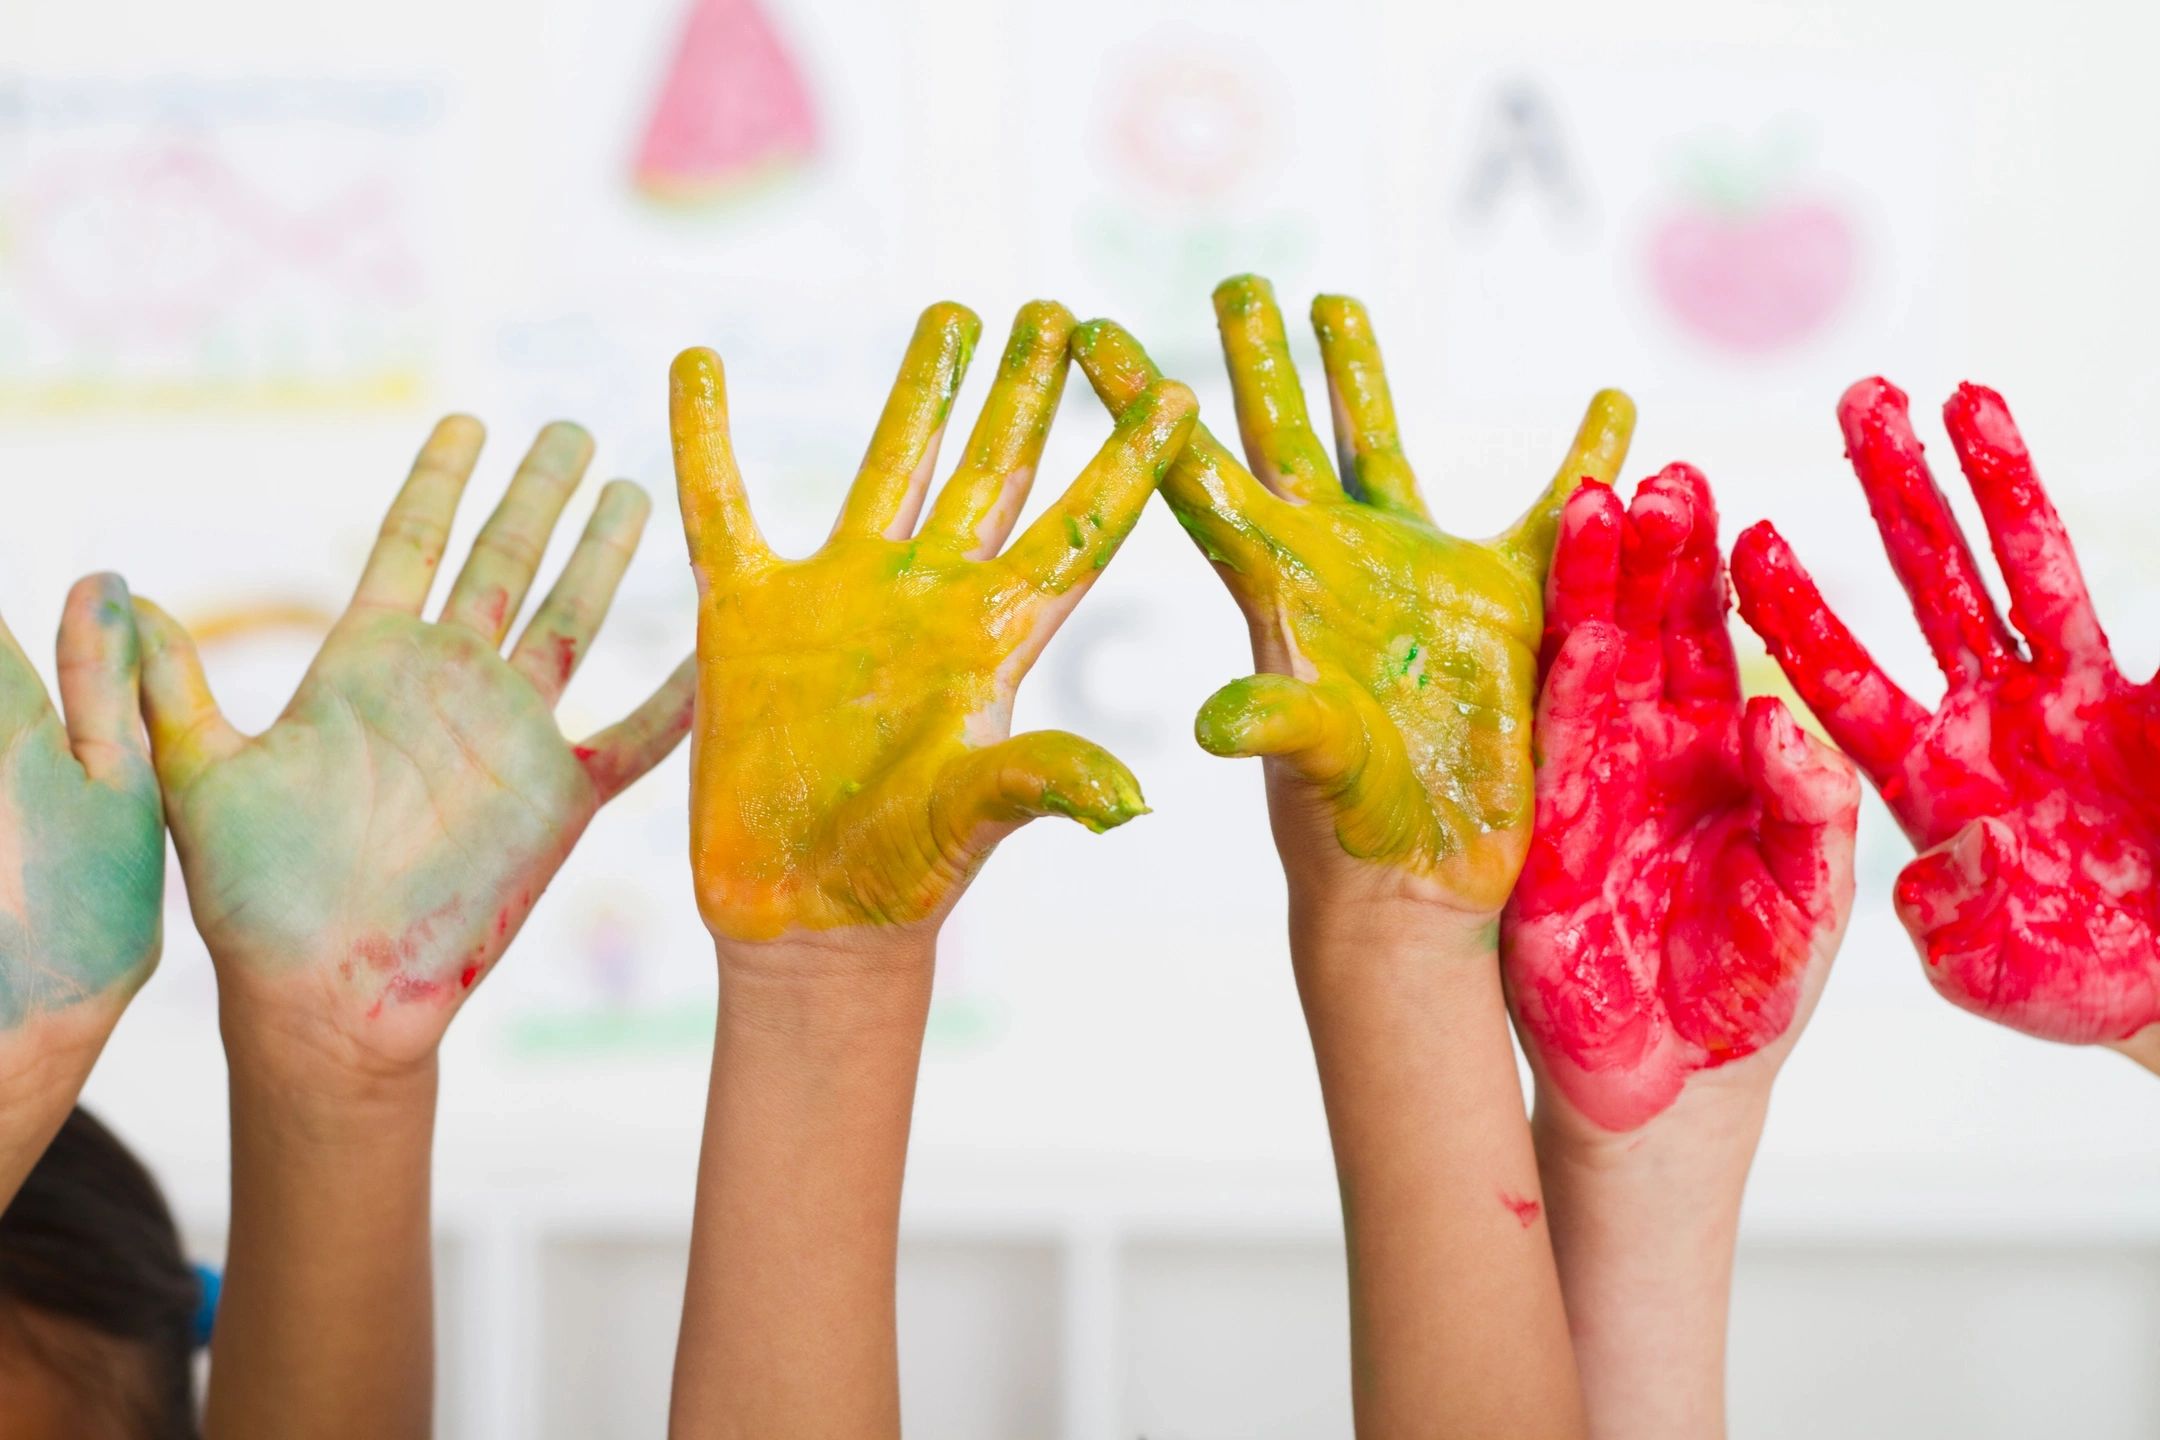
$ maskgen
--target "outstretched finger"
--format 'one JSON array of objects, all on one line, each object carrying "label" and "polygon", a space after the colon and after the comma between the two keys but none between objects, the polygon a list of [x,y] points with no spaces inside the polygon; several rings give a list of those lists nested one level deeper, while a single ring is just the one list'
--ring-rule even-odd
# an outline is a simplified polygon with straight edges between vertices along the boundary
[{"label": "outstretched finger", "polygon": [[1742,532],[1732,553],[1731,572],[1743,620],[1759,635],[1801,697],[1840,748],[1882,789],[1910,751],[1928,712],[1897,686],[1824,602],[1812,580],[1773,526],[1764,520]]},{"label": "outstretched finger", "polygon": [[1719,544],[1717,510],[1706,478],[1694,466],[1675,462],[1644,483],[1642,490],[1671,496],[1690,513],[1691,527],[1675,558],[1663,619],[1664,682],[1666,697],[1677,702],[1701,700],[1728,702],[1740,696],[1740,679],[1728,621],[1730,602],[1723,552]]},{"label": "outstretched finger", "polygon": [[1622,826],[1621,812],[1634,787],[1633,750],[1604,743],[1602,735],[1613,707],[1625,643],[1610,615],[1586,617],[1568,631],[1550,662],[1535,712],[1536,805],[1533,837],[1517,892],[1521,904],[1535,914],[1574,904],[1601,885]]},{"label": "outstretched finger", "polygon": [[937,832],[959,853],[976,853],[1033,818],[1059,814],[1101,834],[1149,811],[1130,769],[1101,747],[1064,731],[1030,732],[967,752],[941,770],[932,798],[932,819]]},{"label": "outstretched finger", "polygon": [[1058,598],[1083,587],[1106,565],[1138,519],[1149,497],[1183,448],[1196,420],[1197,404],[1189,388],[1175,381],[1156,381],[1120,414],[1111,437],[1065,494],[1030,525],[1011,546],[1006,559],[1043,594]]},{"label": "outstretched finger", "polygon": [[192,638],[177,622],[150,601],[136,596],[133,601],[141,656],[141,698],[153,762],[161,784],[168,794],[185,789],[206,769],[240,750],[246,741],[223,716],[211,692]]},{"label": "outstretched finger", "polygon": [[1590,621],[1615,622],[1621,545],[1627,509],[1611,486],[1592,480],[1570,496],[1562,512],[1557,543],[1546,582],[1546,612],[1540,664],[1548,669],[1572,631]]},{"label": "outstretched finger", "polygon": [[1256,674],[1224,685],[1204,703],[1195,720],[1195,739],[1209,754],[1226,757],[1280,757],[1305,779],[1327,790],[1353,776],[1364,764],[1369,746],[1361,716],[1341,698],[1295,677],[1277,674]]},{"label": "outstretched finger", "polygon": [[920,317],[861,467],[842,508],[833,532],[834,538],[904,538],[912,533],[935,463],[944,428],[980,332],[980,321],[968,308],[948,301],[928,307]]},{"label": "outstretched finger", "polygon": [[451,415],[439,421],[421,450],[384,521],[353,598],[353,607],[388,609],[416,615],[426,602],[448,541],[460,496],[477,462],[485,437],[484,426],[470,415]]},{"label": "outstretched finger", "polygon": [[1036,300],[1021,308],[962,461],[932,506],[922,534],[959,546],[972,559],[994,554],[1008,537],[1029,493],[1064,387],[1073,317],[1061,304]]},{"label": "outstretched finger", "polygon": [[1952,681],[2000,674],[2015,657],[2014,647],[1988,594],[1971,549],[1925,461],[1923,447],[1912,430],[1905,393],[1878,377],[1856,382],[1842,397],[1837,411],[1849,459],[1863,487],[1886,550],[1939,667]]},{"label": "outstretched finger", "polygon": [[1560,513],[1567,499],[1587,479],[1613,486],[1626,459],[1637,415],[1632,400],[1619,390],[1605,389],[1593,395],[1561,466],[1537,501],[1499,538],[1499,547],[1533,572],[1542,574],[1550,561]]},{"label": "outstretched finger", "polygon": [[140,695],[141,649],[135,616],[127,586],[119,575],[106,573],[79,580],[67,597],[59,632],[57,653],[59,689],[71,748],[91,779],[113,784],[148,758],[148,744],[142,721]]},{"label": "outstretched finger", "polygon": [[1800,728],[1782,702],[1769,695],[1749,698],[1742,722],[1743,766],[1761,806],[1756,828],[1759,852],[1777,885],[1812,923],[1841,919],[1849,910],[1853,887],[1853,849],[1859,802],[1859,785],[1850,763]]},{"label": "outstretched finger", "polygon": [[642,488],[627,480],[614,480],[604,488],[586,528],[562,572],[514,647],[510,661],[550,706],[559,700],[608,612],[622,578],[636,550],[652,505]]},{"label": "outstretched finger", "polygon": [[2071,659],[2102,663],[2109,659],[2109,647],[2064,524],[2039,479],[2026,446],[2000,394],[1984,387],[1964,382],[1945,405],[1943,418],[1980,509],[2011,596],[2011,621],[2030,643],[2034,663],[2044,669],[2060,672]]},{"label": "outstretched finger", "polygon": [[[1271,573],[1277,548],[1269,537],[1279,528],[1274,518],[1287,504],[1255,479],[1204,425],[1197,424],[1160,486],[1178,521],[1212,562],[1226,570],[1234,591],[1255,587]],[[1135,339],[1115,322],[1097,319],[1077,327],[1072,339],[1073,355],[1103,403],[1114,414],[1121,414],[1162,374]]]},{"label": "outstretched finger", "polygon": [[700,346],[678,354],[670,369],[670,429],[680,508],[692,565],[701,587],[713,577],[771,558],[751,511],[730,439],[724,369],[718,353]]},{"label": "outstretched finger", "polygon": [[574,747],[574,753],[595,786],[599,804],[605,804],[664,760],[688,731],[693,718],[697,677],[695,658],[685,659],[661,686],[629,716]]},{"label": "outstretched finger", "polygon": [[1693,532],[1695,521],[1688,492],[1658,489],[1646,484],[1638,489],[1623,524],[1615,617],[1626,646],[1618,681],[1622,693],[1633,698],[1656,698],[1664,685],[1664,628],[1668,598],[1680,555]]},{"label": "outstretched finger", "polygon": [[479,532],[442,612],[441,623],[464,627],[499,645],[523,604],[563,509],[584,475],[595,446],[584,428],[568,422],[553,422],[542,429],[518,467],[505,494]]},{"label": "outstretched finger", "polygon": [[1411,466],[1403,452],[1396,416],[1380,352],[1365,306],[1349,296],[1321,295],[1314,300],[1311,315],[1327,378],[1338,463],[1344,484],[1357,498],[1387,509],[1429,519]]},{"label": "outstretched finger", "polygon": [[1254,474],[1274,492],[1291,500],[1311,503],[1342,500],[1346,497],[1310,424],[1304,395],[1289,349],[1284,322],[1267,280],[1246,274],[1223,281],[1212,294],[1242,441]]}]

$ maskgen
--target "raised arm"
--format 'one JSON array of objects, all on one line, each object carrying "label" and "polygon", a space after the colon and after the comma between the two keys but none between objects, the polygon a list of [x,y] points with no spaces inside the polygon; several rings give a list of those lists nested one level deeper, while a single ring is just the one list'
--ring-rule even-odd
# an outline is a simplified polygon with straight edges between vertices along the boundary
[{"label": "raised arm", "polygon": [[429,1184],[438,1045],[449,1023],[498,961],[597,809],[671,750],[689,724],[688,664],[625,722],[573,746],[550,713],[597,631],[650,508],[634,484],[611,483],[563,573],[506,657],[501,653],[558,517],[586,468],[592,444],[574,425],[543,430],[478,539],[436,621],[420,616],[483,436],[476,421],[455,416],[438,424],[389,514],[356,592],[276,724],[259,736],[241,736],[218,712],[190,637],[160,610],[138,601],[145,648],[143,693],[151,740],[195,919],[215,963],[231,1082],[233,1171],[230,1249],[213,1354],[205,1428],[213,1436],[401,1437],[431,1433],[432,1385]]},{"label": "raised arm", "polygon": [[1676,464],[1641,484],[1630,507],[1604,486],[1585,486],[1567,502],[1548,587],[1545,679],[1537,716],[1537,826],[1522,877],[1509,903],[1501,936],[1510,1000],[1537,1082],[1534,1136],[1592,1433],[1602,1440],[1710,1440],[1723,1434],[1726,1317],[1741,1197],[1776,1075],[1823,983],[1850,910],[1858,783],[1843,759],[1802,732],[1775,698],[1741,699],[1714,504],[1701,473]]},{"label": "raised arm", "polygon": [[1031,818],[1060,814],[1102,832],[1145,811],[1131,772],[1097,745],[1060,731],[1008,735],[1016,685],[1124,538],[1192,426],[1193,400],[1183,386],[1158,382],[1120,406],[1114,434],[1074,484],[1008,545],[1064,384],[1071,319],[1061,306],[1024,306],[965,454],[919,526],[944,426],[979,327],[972,313],[949,303],[925,311],[830,539],[799,562],[776,557],[759,536],[729,444],[721,361],[709,350],[686,351],[672,369],[672,423],[684,521],[701,593],[691,852],[700,908],[717,945],[720,1008],[671,1422],[675,1436],[864,1437],[899,1433],[893,1285],[902,1171],[939,924],[997,841]]},{"label": "raised arm", "polygon": [[[1490,544],[1453,538],[1433,524],[1403,449],[1370,322],[1357,301],[1323,296],[1312,308],[1328,378],[1340,472],[1313,431],[1278,309],[1266,282],[1244,276],[1219,286],[1214,300],[1250,471],[1202,429],[1163,483],[1165,497],[1247,616],[1257,674],[1228,684],[1201,708],[1196,735],[1212,754],[1264,757],[1271,819],[1289,886],[1291,946],[1334,1144],[1349,1245],[1353,1391],[1360,1436],[1554,1436],[1580,1433],[1581,1408],[1506,1019],[1497,954],[1497,918],[1522,862],[1531,816],[1530,714],[1534,697],[1547,508],[1586,477],[1609,480],[1625,449],[1633,408],[1613,391],[1600,395],[1553,484],[1519,527]],[[1127,404],[1156,373],[1138,343],[1112,323],[1092,322],[1075,342],[1084,370],[1111,409]]]}]

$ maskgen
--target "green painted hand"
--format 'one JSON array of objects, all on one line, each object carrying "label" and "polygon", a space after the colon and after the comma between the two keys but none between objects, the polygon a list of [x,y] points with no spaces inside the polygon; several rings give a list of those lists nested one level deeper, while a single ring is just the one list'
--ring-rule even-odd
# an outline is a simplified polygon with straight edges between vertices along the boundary
[{"label": "green painted hand", "polygon": [[420,618],[464,486],[477,460],[484,432],[473,419],[452,416],[437,425],[388,517],[355,594],[276,724],[257,737],[239,735],[217,711],[190,637],[157,607],[137,601],[144,643],[144,699],[151,743],[195,920],[217,966],[230,1046],[236,1015],[256,1031],[304,1039],[336,1061],[385,1068],[428,1059],[461,1002],[500,956],[598,808],[664,757],[687,729],[692,689],[688,663],[627,719],[578,746],[563,738],[551,712],[603,619],[650,510],[645,494],[625,480],[609,484],[564,571],[505,660],[499,650],[531,584],[548,540],[592,453],[588,436],[567,423],[543,430],[477,540],[438,620]]},{"label": "green painted hand", "polygon": [[137,714],[138,640],[126,585],[115,575],[99,575],[78,582],[67,599],[57,648],[64,728],[35,670],[4,625],[0,625],[0,1057],[21,1046],[17,1059],[30,1060],[28,1032],[42,1021],[65,1027],[96,1046],[159,958],[165,837],[158,792]]},{"label": "green painted hand", "polygon": [[1060,813],[1102,831],[1144,810],[1134,777],[1099,746],[1060,731],[1008,736],[1017,683],[1129,531],[1192,424],[1191,393],[1173,383],[1135,389],[1098,456],[1055,504],[1008,545],[1064,385],[1071,320],[1062,307],[1039,302],[1023,308],[962,462],[917,530],[948,412],[980,326],[971,312],[950,303],[926,311],[830,540],[799,562],[777,558],[759,536],[728,441],[721,362],[709,349],[685,352],[672,370],[672,423],[683,514],[700,590],[698,723],[693,744],[692,857],[701,911],[717,939],[762,942],[797,932],[939,919],[998,840],[1031,817]]},{"label": "green painted hand", "polygon": [[[1533,812],[1531,717],[1536,694],[1542,587],[1562,502],[1584,477],[1609,482],[1625,457],[1634,407],[1616,391],[1598,393],[1558,474],[1520,522],[1492,541],[1459,540],[1433,524],[1402,451],[1380,356],[1362,305],[1326,295],[1313,303],[1344,481],[1312,430],[1279,310],[1265,281],[1241,276],[1219,286],[1214,298],[1250,472],[1201,428],[1162,484],[1164,499],[1221,575],[1248,620],[1258,674],[1225,686],[1198,713],[1196,737],[1212,754],[1267,757],[1271,814],[1287,870],[1331,888],[1366,882],[1482,917],[1498,915],[1523,861]],[[1081,326],[1072,349],[1101,398],[1116,411],[1156,377],[1155,366],[1128,333],[1106,321]]]}]

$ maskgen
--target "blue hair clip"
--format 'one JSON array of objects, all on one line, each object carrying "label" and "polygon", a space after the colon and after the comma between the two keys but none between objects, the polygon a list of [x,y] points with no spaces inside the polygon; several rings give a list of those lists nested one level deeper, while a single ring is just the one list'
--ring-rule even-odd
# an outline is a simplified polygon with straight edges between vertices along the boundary
[{"label": "blue hair clip", "polygon": [[222,1285],[221,1275],[217,1270],[198,1264],[193,1267],[198,1283],[198,1303],[193,1322],[193,1345],[198,1350],[208,1346],[212,1338],[215,1316]]}]

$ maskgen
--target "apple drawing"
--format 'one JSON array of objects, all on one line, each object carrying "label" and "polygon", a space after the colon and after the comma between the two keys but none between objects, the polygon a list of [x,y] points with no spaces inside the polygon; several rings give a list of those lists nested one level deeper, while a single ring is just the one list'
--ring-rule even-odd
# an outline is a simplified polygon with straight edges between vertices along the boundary
[{"label": "apple drawing", "polygon": [[1690,334],[1728,352],[1762,356],[1808,339],[1834,317],[1851,293],[1857,267],[1858,239],[1848,215],[1830,200],[1792,192],[1761,172],[1700,162],[1690,194],[1655,223],[1649,238],[1648,261],[1653,291],[1671,316]]}]

